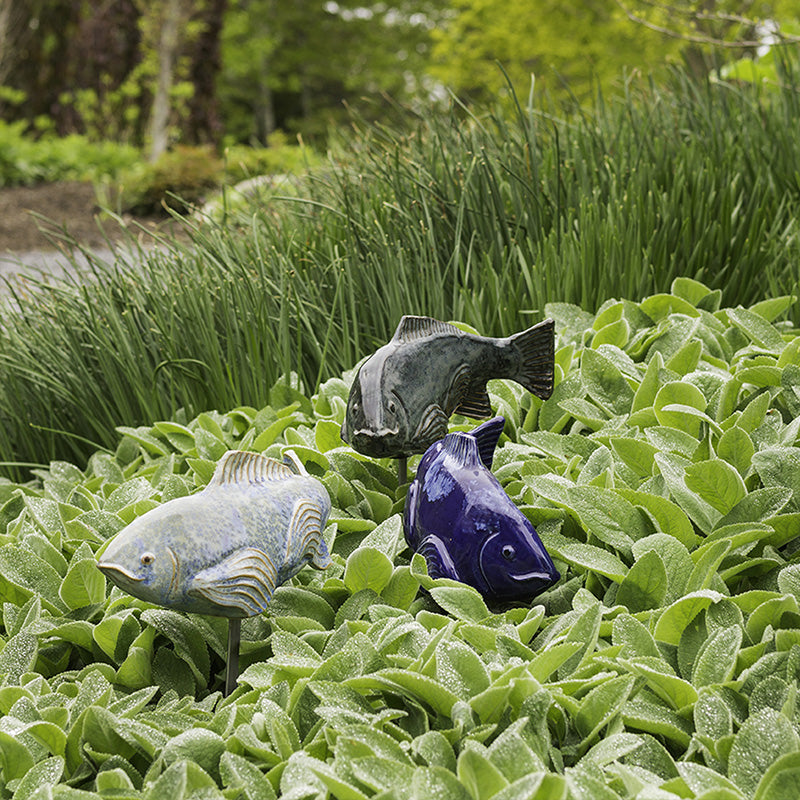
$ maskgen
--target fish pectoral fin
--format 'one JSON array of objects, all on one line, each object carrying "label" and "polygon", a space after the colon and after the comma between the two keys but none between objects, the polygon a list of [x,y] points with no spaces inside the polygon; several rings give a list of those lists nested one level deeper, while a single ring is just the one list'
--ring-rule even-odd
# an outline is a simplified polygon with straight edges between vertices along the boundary
[{"label": "fish pectoral fin", "polygon": [[482,385],[471,385],[458,406],[454,409],[454,413],[458,413],[471,418],[482,418],[492,414],[490,400],[485,382]]},{"label": "fish pectoral fin", "polygon": [[447,434],[448,426],[448,417],[439,404],[434,403],[426,408],[414,433],[412,439],[416,443],[422,445],[426,448],[432,443],[441,439]]},{"label": "fish pectoral fin", "polygon": [[444,411],[448,416],[454,412],[468,394],[472,379],[471,370],[468,364],[464,363],[457,368],[452,378],[446,397],[444,404]]},{"label": "fish pectoral fin", "polygon": [[276,588],[277,570],[268,554],[259,548],[250,547],[237,550],[222,561],[200,572],[192,579],[188,591],[190,595],[202,598],[216,605],[242,610],[244,616],[252,616],[265,610]]},{"label": "fish pectoral fin", "polygon": [[428,534],[417,551],[426,559],[429,577],[434,578],[447,578],[458,581],[462,581],[451,556],[445,544],[438,536]]},{"label": "fish pectoral fin", "polygon": [[393,337],[393,341],[402,342],[409,342],[421,339],[437,334],[443,334],[463,336],[464,332],[452,325],[429,317],[405,315],[401,319]]},{"label": "fish pectoral fin", "polygon": [[296,502],[289,525],[287,537],[286,563],[296,563],[305,557],[309,557],[309,564],[318,569],[326,569],[331,563],[330,555],[322,535],[324,524],[323,513],[318,505],[307,499],[301,499]]}]

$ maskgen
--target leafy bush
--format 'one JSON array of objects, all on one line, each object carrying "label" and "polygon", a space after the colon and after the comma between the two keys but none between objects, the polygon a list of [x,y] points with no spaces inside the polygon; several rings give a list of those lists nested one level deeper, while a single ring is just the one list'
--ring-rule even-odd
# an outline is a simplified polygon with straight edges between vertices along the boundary
[{"label": "leafy bush", "polygon": [[[269,405],[120,430],[116,450],[94,453],[85,470],[56,461],[27,484],[0,483],[0,593],[3,604],[0,700],[3,786],[21,798],[52,790],[52,797],[350,797],[504,800],[529,797],[777,799],[792,796],[800,749],[794,686],[800,676],[798,551],[800,426],[800,335],[779,320],[792,298],[773,298],[748,308],[719,308],[720,292],[680,278],[669,295],[606,302],[595,315],[565,303],[547,307],[557,321],[557,387],[544,403],[504,380],[490,383],[491,406],[508,420],[494,464],[496,476],[538,529],[563,576],[533,607],[489,608],[469,586],[427,577],[423,560],[406,549],[399,520],[405,493],[390,462],[368,460],[343,445],[338,436],[352,374],[328,380],[311,399],[281,380],[269,392]],[[334,506],[326,534],[335,562],[325,573],[306,569],[278,590],[266,614],[243,621],[241,686],[226,700],[220,694],[226,622],[150,606],[106,585],[94,565],[98,548],[128,522],[156,505],[207,484],[219,456],[234,446],[278,456],[289,446],[327,486]]]},{"label": "leafy bush", "polygon": [[141,156],[136,148],[111,142],[93,142],[82,136],[76,135],[60,138],[49,134],[35,140],[25,134],[26,122],[7,123],[0,120],[0,187],[7,186],[26,185],[63,180],[96,180],[108,176],[113,176],[137,162]]},{"label": "leafy bush", "polygon": [[117,181],[106,187],[107,205],[125,211],[141,214],[165,214],[167,207],[183,212],[203,205],[204,201],[215,196],[225,186],[231,186],[247,179],[263,176],[286,176],[300,173],[313,164],[318,163],[318,159],[308,147],[287,144],[282,137],[275,137],[268,148],[256,148],[239,145],[227,148],[222,158],[210,147],[178,146],[164,154],[153,165],[142,161],[121,175]]},{"label": "leafy bush", "polygon": [[310,148],[303,145],[291,145],[283,134],[275,133],[270,136],[268,147],[253,147],[238,145],[225,148],[225,161],[226,183],[233,184],[243,180],[262,175],[294,175],[299,174],[320,163],[319,156]]},{"label": "leafy bush", "polygon": [[138,214],[166,214],[165,204],[183,212],[202,202],[211,191],[219,186],[223,176],[223,163],[211,147],[178,146],[162,154],[153,164],[141,161],[121,176],[116,188],[111,190],[111,203],[120,209]]}]

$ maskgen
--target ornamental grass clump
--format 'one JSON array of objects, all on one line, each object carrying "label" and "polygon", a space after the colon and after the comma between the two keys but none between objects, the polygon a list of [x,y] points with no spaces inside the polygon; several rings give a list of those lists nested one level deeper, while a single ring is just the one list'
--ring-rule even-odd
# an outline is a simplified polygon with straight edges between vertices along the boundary
[{"label": "ornamental grass clump", "polygon": [[[444,798],[448,800],[516,800],[522,797],[777,799],[793,796],[800,754],[795,686],[800,676],[798,532],[800,528],[800,334],[784,317],[794,298],[778,296],[746,307],[721,304],[721,293],[689,279],[676,279],[670,290],[639,301],[609,300],[592,313],[565,302],[546,306],[557,327],[555,392],[544,403],[506,380],[489,383],[492,408],[507,419],[492,468],[508,494],[536,526],[563,578],[531,605],[490,608],[472,587],[427,575],[424,559],[407,549],[400,520],[406,493],[391,462],[364,458],[339,439],[352,372],[326,380],[310,398],[283,378],[270,388],[266,405],[118,429],[115,448],[94,453],[84,468],[56,460],[25,483],[0,482],[0,676],[0,787],[16,797],[137,798]],[[153,507],[206,486],[222,453],[234,447],[279,457],[289,446],[327,488],[334,508],[325,535],[334,563],[327,571],[303,570],[277,590],[266,613],[243,621],[240,688],[222,699],[226,621],[152,606],[108,586],[95,566],[98,551],[120,528]],[[475,422],[455,417],[452,427],[471,430]]]},{"label": "ornamental grass clump", "polygon": [[783,90],[712,82],[700,86],[678,73],[670,86],[628,83],[623,96],[563,121],[531,108],[476,116],[455,105],[448,116],[411,120],[405,131],[365,125],[322,166],[257,200],[217,205],[213,215],[186,220],[191,245],[167,241],[159,251],[137,250],[109,265],[88,254],[90,266],[74,284],[19,284],[11,298],[19,313],[6,313],[0,325],[0,462],[45,463],[53,458],[86,459],[95,444],[113,449],[113,428],[174,417],[182,408],[185,421],[203,411],[245,405],[260,407],[280,374],[296,372],[310,393],[325,379],[339,375],[390,337],[403,313],[462,320],[489,335],[505,335],[539,319],[547,302],[569,302],[591,311],[609,297],[639,297],[667,291],[677,276],[701,280],[731,307],[794,292],[800,258],[800,193],[795,166],[800,160],[800,140],[795,134],[799,100],[789,84]]}]

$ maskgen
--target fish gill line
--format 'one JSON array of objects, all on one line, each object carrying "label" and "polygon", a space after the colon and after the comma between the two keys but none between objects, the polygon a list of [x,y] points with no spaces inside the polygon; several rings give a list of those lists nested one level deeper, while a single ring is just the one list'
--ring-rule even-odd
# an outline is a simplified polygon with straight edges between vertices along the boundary
[{"label": "fish gill line", "polygon": [[177,593],[179,582],[179,576],[180,560],[178,556],[172,548],[166,545],[166,550],[169,555],[171,560],[172,574],[168,590],[168,595],[173,595],[173,593]]}]

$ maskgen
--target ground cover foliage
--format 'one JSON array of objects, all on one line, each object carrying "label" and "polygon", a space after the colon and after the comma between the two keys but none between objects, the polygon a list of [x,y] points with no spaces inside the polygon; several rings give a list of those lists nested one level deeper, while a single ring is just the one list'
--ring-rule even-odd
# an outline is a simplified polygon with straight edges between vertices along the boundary
[{"label": "ground cover foliage", "polygon": [[[274,384],[267,405],[119,429],[116,450],[95,452],[84,469],[56,461],[26,484],[0,480],[0,596],[3,602],[0,659],[0,792],[13,798],[282,798],[510,800],[529,798],[773,800],[796,796],[800,785],[800,631],[800,469],[800,335],[783,317],[793,298],[778,297],[745,307],[720,307],[721,292],[680,277],[670,289],[637,302],[610,299],[593,314],[565,302],[546,307],[557,323],[557,386],[544,403],[507,381],[490,383],[492,406],[507,422],[492,469],[536,527],[563,575],[559,583],[529,606],[489,609],[474,589],[427,576],[423,560],[405,548],[400,519],[405,494],[391,462],[366,459],[342,444],[339,433],[352,373],[328,380],[309,398],[294,378]],[[138,514],[207,484],[219,456],[234,446],[278,456],[289,446],[329,489],[334,509],[325,535],[335,562],[327,571],[304,570],[278,590],[267,613],[243,622],[241,686],[227,699],[221,697],[226,622],[150,606],[107,586],[94,562],[104,542]],[[475,423],[456,417],[453,426],[469,430]]]},{"label": "ground cover foliage", "polygon": [[389,338],[403,313],[466,321],[488,335],[509,335],[539,316],[546,302],[569,301],[591,312],[607,297],[639,298],[668,289],[678,275],[702,280],[731,307],[794,292],[800,255],[800,185],[798,181],[800,97],[788,77],[784,88],[695,82],[678,74],[670,87],[630,81],[625,96],[564,120],[526,106],[472,115],[455,105],[451,114],[410,121],[404,130],[359,125],[326,166],[243,203],[227,192],[212,215],[188,220],[192,244],[165,243],[166,251],[133,253],[106,265],[90,254],[91,269],[77,284],[15,285],[11,299],[18,312],[0,318],[0,460],[45,464],[54,458],[83,461],[97,445],[114,448],[114,427],[171,418],[179,407],[191,418],[208,409],[262,404],[280,374],[296,371],[309,389],[340,374]]},{"label": "ground cover foliage", "polygon": [[140,160],[141,155],[135,147],[110,142],[95,142],[77,134],[65,137],[57,137],[45,134],[36,140],[25,134],[25,122],[11,123],[0,120],[0,187],[26,185],[63,180],[97,180],[120,172]]}]

